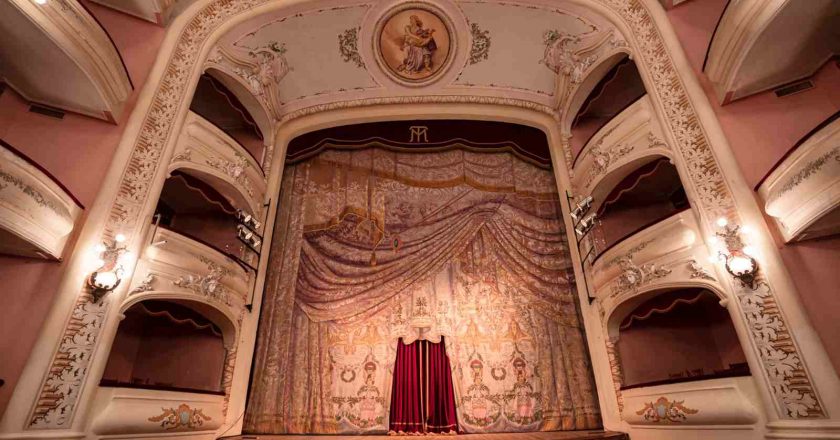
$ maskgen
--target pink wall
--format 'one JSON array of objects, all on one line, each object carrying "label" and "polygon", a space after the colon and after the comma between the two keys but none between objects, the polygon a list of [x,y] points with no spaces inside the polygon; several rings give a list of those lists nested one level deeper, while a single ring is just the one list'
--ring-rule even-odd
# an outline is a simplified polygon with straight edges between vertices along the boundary
[{"label": "pink wall", "polygon": [[[62,120],[28,112],[28,105],[13,91],[7,88],[0,98],[0,138],[30,157],[55,176],[88,208],[93,204],[140,89],[145,82],[164,35],[164,29],[152,24],[88,2],[84,2],[113,38],[126,64],[135,88],[126,104],[122,115],[116,125],[99,120],[69,113]],[[0,322],[0,352],[3,360],[0,364],[0,377],[7,382],[0,390],[0,413],[3,413],[53,299],[63,271],[63,263],[0,256],[0,278],[4,284],[4,317]],[[66,247],[65,258],[73,248],[74,240]]]},{"label": "pink wall", "polygon": [[[699,79],[718,118],[748,185],[755,187],[760,181],[797,141],[830,116],[840,110],[840,70],[835,63],[828,63],[813,77],[816,87],[808,91],[778,99],[771,91],[754,95],[721,107],[706,76],[700,71],[715,26],[727,0],[697,0],[684,3],[667,12],[687,56]],[[840,319],[836,318],[840,308],[840,297],[836,293],[840,280],[840,238],[834,238],[786,245],[777,239],[777,244],[815,329],[821,337],[836,370],[840,371],[840,338],[835,337],[840,331]]]}]

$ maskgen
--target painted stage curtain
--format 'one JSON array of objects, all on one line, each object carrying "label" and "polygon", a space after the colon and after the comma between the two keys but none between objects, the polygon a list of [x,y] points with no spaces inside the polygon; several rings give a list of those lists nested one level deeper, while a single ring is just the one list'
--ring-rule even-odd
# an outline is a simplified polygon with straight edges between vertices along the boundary
[{"label": "painted stage curtain", "polygon": [[458,431],[455,406],[454,393],[450,364],[443,341],[439,344],[421,340],[405,345],[401,340],[398,344],[393,375],[393,385],[391,394],[389,427],[391,433],[452,433]]},{"label": "painted stage curtain", "polygon": [[551,170],[538,167],[509,153],[478,153],[459,149],[413,153],[372,148],[350,151],[327,150],[303,162],[285,167],[256,348],[254,373],[245,418],[246,433],[387,433],[398,339],[408,343],[421,339],[443,343],[451,362],[457,419],[462,432],[511,432],[598,428],[600,417],[577,304],[556,184]]}]

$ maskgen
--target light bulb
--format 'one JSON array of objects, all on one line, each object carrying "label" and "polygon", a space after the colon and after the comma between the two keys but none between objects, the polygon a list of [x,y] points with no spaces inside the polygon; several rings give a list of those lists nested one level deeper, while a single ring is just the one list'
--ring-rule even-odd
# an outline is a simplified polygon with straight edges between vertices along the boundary
[{"label": "light bulb", "polygon": [[755,269],[751,260],[747,258],[739,256],[736,256],[729,259],[728,264],[731,271],[737,274],[740,273],[747,273],[751,272]]},{"label": "light bulb", "polygon": [[120,233],[115,236],[115,240],[117,243],[121,243],[125,241],[126,239],[125,235]]},{"label": "light bulb", "polygon": [[118,277],[116,273],[108,271],[110,272],[101,272],[96,274],[93,281],[96,286],[104,288],[109,289],[114,287],[118,281]]},{"label": "light bulb", "polygon": [[756,248],[750,245],[747,245],[742,248],[742,252],[747,255],[752,257],[756,257],[758,252]]},{"label": "light bulb", "polygon": [[118,261],[120,265],[125,266],[130,266],[133,261],[134,257],[133,253],[129,251],[125,251],[118,257]]},{"label": "light bulb", "polygon": [[719,217],[716,222],[719,227],[726,227],[728,223],[728,220],[724,217]]},{"label": "light bulb", "polygon": [[740,228],[740,232],[745,235],[751,236],[755,232],[750,226],[746,225]]},{"label": "light bulb", "polygon": [[104,244],[100,243],[96,245],[95,245],[93,249],[94,249],[94,252],[100,254],[106,251],[108,249],[107,248]]}]

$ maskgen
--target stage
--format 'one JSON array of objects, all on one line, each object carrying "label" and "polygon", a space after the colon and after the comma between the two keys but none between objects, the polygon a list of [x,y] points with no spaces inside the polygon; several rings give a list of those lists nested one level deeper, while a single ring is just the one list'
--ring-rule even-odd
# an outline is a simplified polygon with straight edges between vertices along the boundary
[{"label": "stage", "polygon": [[[427,436],[422,437],[449,438],[463,440],[629,440],[629,435],[622,433],[599,431],[559,431],[553,432],[507,433],[481,434],[465,434],[454,436],[447,435]],[[415,438],[419,436],[396,436],[374,435],[244,435],[231,437],[223,437],[224,439],[237,440],[374,440],[388,438],[398,439],[403,438]]]}]

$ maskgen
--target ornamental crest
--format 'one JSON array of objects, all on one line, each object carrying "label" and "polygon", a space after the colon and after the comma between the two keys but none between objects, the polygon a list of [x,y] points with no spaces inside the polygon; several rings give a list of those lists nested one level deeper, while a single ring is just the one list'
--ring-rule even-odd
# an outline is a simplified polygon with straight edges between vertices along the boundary
[{"label": "ornamental crest", "polygon": [[661,397],[655,402],[645,403],[645,406],[635,414],[643,416],[646,421],[651,421],[655,423],[679,423],[687,420],[687,415],[697,414],[700,410],[688,408],[683,405],[683,401],[670,401],[665,397]]},{"label": "ornamental crest", "polygon": [[151,422],[159,422],[160,426],[168,430],[172,430],[180,428],[194,429],[202,426],[205,421],[210,421],[212,418],[204,414],[201,408],[192,408],[186,404],[182,404],[175,408],[160,408],[163,412],[157,416],[149,417],[147,420]]}]

